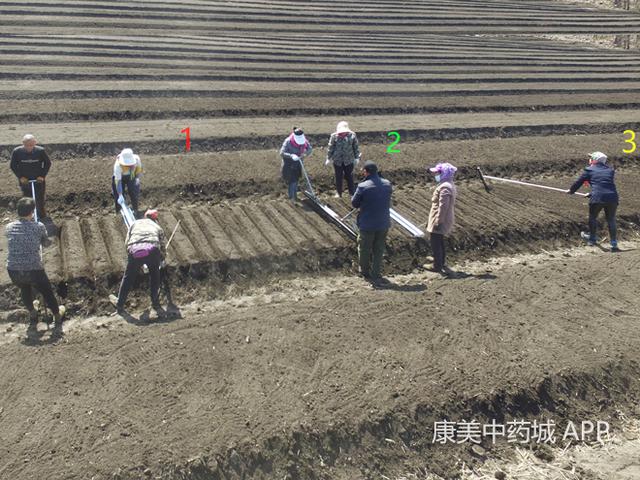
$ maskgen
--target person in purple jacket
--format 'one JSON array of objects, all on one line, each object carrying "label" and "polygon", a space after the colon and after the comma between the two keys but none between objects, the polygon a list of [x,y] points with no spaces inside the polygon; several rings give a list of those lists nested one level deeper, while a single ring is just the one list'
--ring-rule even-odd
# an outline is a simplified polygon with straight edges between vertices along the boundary
[{"label": "person in purple jacket", "polygon": [[607,156],[601,152],[592,152],[590,156],[590,163],[566,193],[573,194],[586,183],[590,185],[591,189],[589,207],[589,233],[583,232],[581,234],[591,247],[597,244],[597,219],[600,212],[604,210],[609,229],[611,252],[619,251],[617,242],[616,221],[616,212],[619,202],[619,197],[614,180],[615,170],[607,165]]}]

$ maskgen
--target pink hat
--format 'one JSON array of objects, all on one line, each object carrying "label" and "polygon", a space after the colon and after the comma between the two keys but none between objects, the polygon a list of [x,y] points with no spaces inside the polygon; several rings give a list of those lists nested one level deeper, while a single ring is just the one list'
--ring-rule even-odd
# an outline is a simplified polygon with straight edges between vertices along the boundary
[{"label": "pink hat", "polygon": [[435,167],[429,168],[429,171],[433,173],[439,173],[443,179],[448,179],[452,178],[457,170],[457,168],[449,163],[438,163]]}]

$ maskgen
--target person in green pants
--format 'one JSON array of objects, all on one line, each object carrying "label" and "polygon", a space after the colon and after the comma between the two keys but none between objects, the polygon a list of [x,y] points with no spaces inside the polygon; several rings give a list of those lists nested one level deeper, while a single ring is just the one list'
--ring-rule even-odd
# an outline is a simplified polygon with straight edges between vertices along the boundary
[{"label": "person in green pants", "polygon": [[357,223],[359,228],[358,241],[358,250],[360,269],[360,273],[364,278],[376,281],[381,279],[382,260],[385,249],[386,236],[391,224],[390,213],[392,189],[391,183],[379,176],[377,166],[374,162],[366,161],[361,172],[365,178],[363,182],[359,183],[351,201],[353,208],[359,208]]}]

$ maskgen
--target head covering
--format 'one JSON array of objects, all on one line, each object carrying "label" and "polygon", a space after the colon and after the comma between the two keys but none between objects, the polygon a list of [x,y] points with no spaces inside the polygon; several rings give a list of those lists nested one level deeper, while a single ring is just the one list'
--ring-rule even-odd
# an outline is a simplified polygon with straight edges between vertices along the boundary
[{"label": "head covering", "polygon": [[378,168],[376,164],[374,162],[370,161],[366,161],[363,166],[364,170],[371,174],[374,174],[378,172]]},{"label": "head covering", "polygon": [[149,209],[144,213],[145,218],[147,218],[157,221],[158,217],[158,210],[156,209]]},{"label": "head covering", "polygon": [[118,160],[121,165],[126,166],[132,166],[136,164],[137,160],[131,148],[124,148],[118,156]]},{"label": "head covering", "polygon": [[351,133],[351,131],[349,127],[348,122],[344,121],[340,121],[337,125],[336,129],[336,133],[340,134],[343,133]]},{"label": "head covering", "polygon": [[429,171],[435,174],[439,174],[441,176],[441,180],[448,180],[453,178],[457,169],[456,167],[449,163],[438,163],[435,167],[429,168]]},{"label": "head covering", "polygon": [[301,147],[306,146],[307,142],[306,138],[302,129],[298,127],[294,127],[293,132],[291,136],[291,140],[292,140],[296,147]]},{"label": "head covering", "polygon": [[607,160],[607,156],[603,153],[598,151],[590,154],[590,161],[593,163],[597,163],[606,164]]},{"label": "head covering", "polygon": [[31,134],[25,134],[23,137],[22,141],[23,143],[29,141],[35,140],[35,136]]}]

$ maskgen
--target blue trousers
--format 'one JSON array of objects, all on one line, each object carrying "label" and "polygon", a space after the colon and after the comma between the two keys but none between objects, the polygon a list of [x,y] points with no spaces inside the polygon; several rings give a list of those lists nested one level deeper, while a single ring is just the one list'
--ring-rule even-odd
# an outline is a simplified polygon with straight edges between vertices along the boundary
[{"label": "blue trousers", "polygon": [[294,180],[288,184],[288,195],[289,199],[293,199],[296,198],[296,194],[298,189],[298,180]]}]

